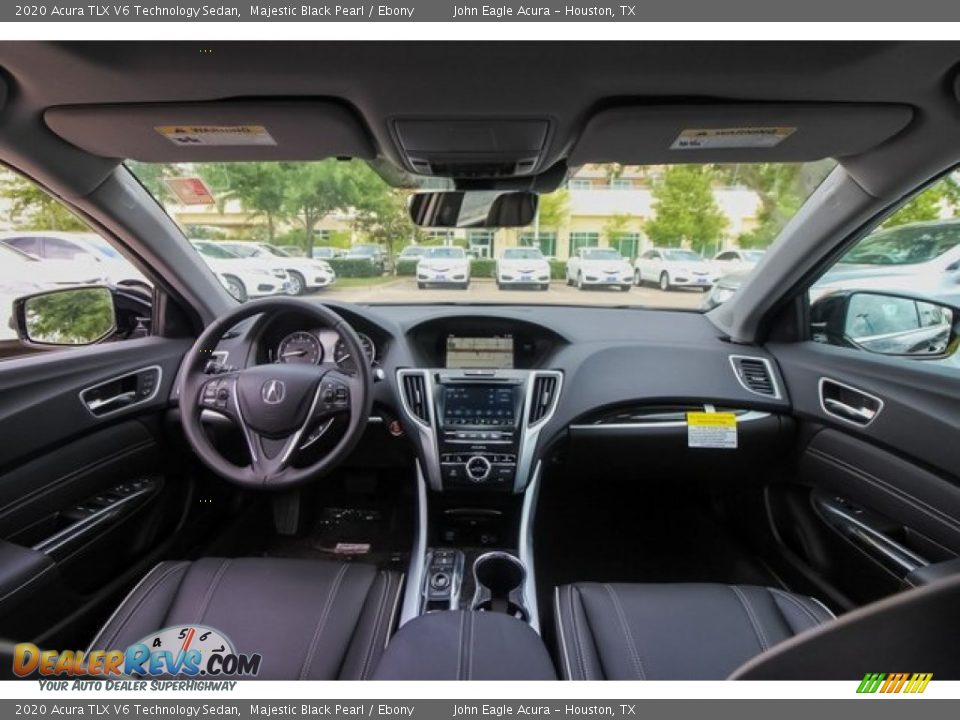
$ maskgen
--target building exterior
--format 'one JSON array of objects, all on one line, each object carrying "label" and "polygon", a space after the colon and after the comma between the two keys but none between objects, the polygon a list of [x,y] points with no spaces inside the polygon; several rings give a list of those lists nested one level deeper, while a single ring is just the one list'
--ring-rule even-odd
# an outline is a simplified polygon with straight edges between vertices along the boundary
[{"label": "building exterior", "polygon": [[[565,189],[568,199],[562,222],[556,227],[539,224],[528,228],[487,230],[437,230],[426,233],[430,243],[462,245],[478,257],[494,257],[505,247],[538,245],[548,257],[565,260],[582,247],[615,247],[626,257],[633,259],[650,244],[643,232],[643,223],[653,215],[653,185],[660,171],[657,166],[627,167],[615,175],[603,166],[584,166],[569,180]],[[170,210],[179,224],[214,227],[230,237],[244,237],[254,226],[263,224],[263,218],[249,216],[236,202],[228,202],[221,213],[215,206]],[[713,192],[717,203],[728,219],[726,234],[719,250],[730,245],[736,236],[754,226],[760,202],[755,193],[743,187],[716,187]],[[358,242],[349,214],[339,213],[326,217],[317,228],[317,243],[322,244],[336,236],[340,242]],[[396,244],[397,249],[406,244],[402,241]]]}]

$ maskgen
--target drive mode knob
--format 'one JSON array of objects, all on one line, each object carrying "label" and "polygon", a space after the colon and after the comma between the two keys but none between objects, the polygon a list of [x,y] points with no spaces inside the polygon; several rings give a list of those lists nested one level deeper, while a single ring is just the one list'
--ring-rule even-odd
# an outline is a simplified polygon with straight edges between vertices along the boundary
[{"label": "drive mode knob", "polygon": [[491,464],[485,457],[479,456],[475,456],[470,458],[466,464],[466,472],[469,478],[475,482],[480,482],[484,480],[489,476],[491,469]]}]

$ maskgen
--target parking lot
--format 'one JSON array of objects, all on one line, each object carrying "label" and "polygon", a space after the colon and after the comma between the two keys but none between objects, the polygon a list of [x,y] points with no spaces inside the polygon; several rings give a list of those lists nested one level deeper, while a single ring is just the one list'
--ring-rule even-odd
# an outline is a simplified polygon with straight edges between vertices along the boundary
[{"label": "parking lot", "polygon": [[453,302],[468,303],[537,303],[557,305],[608,305],[625,304],[660,307],[697,309],[703,300],[704,294],[695,290],[679,290],[664,292],[652,287],[634,287],[628,292],[612,289],[591,289],[582,291],[566,285],[561,281],[554,281],[548,291],[524,289],[498,289],[494,281],[487,279],[474,279],[467,290],[436,288],[419,289],[414,278],[399,278],[394,281],[370,286],[343,288],[333,287],[314,296],[321,297],[328,295],[333,298],[350,302],[393,303]]}]

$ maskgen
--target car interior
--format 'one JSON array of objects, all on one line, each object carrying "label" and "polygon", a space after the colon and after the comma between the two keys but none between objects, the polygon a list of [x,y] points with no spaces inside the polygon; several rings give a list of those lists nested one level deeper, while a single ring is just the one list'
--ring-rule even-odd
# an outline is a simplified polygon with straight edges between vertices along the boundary
[{"label": "car interior", "polygon": [[[23,301],[14,318],[25,350],[0,362],[0,637],[45,648],[121,649],[162,628],[198,622],[224,632],[238,650],[263,654],[259,679],[532,680],[854,679],[870,671],[909,668],[960,680],[960,376],[955,365],[814,341],[807,289],[847,249],[891,212],[960,163],[960,43],[752,43],[186,42],[0,42],[0,161],[64,203],[138,268],[151,285],[109,288],[117,320],[92,342],[64,349],[29,341]],[[610,307],[512,302],[353,303],[320,296],[235,301],[126,164],[322,160],[360,160],[389,172],[442,179],[458,191],[550,193],[583,164],[798,163],[833,158],[837,163],[730,300],[709,311],[643,308],[624,294]],[[180,143],[157,131],[173,127],[267,127],[273,143]],[[763,141],[677,144],[692,128],[779,130]],[[947,351],[957,350],[958,315],[954,312]]]}]

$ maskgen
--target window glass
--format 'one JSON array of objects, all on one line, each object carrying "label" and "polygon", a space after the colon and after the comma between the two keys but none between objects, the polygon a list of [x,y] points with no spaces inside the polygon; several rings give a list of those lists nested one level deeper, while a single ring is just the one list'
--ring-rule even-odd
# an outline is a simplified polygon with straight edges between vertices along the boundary
[{"label": "window glass", "polygon": [[[293,291],[346,302],[373,303],[528,303],[570,305],[635,305],[654,308],[706,309],[704,295],[722,275],[740,275],[752,269],[748,259],[711,269],[709,274],[672,275],[665,291],[658,281],[663,268],[647,279],[634,267],[635,286],[600,287],[591,293],[565,283],[568,262],[586,248],[607,248],[633,263],[649,248],[670,248],[712,258],[722,250],[761,250],[770,245],[835,164],[831,161],[794,164],[700,164],[633,166],[590,163],[574,169],[558,190],[540,195],[536,215],[528,227],[429,229],[414,226],[407,213],[411,193],[450,186],[435,178],[407,177],[404,186],[394,186],[364,161],[262,162],[151,164],[132,162],[126,164],[182,228],[186,237],[211,243],[267,242],[310,259],[324,253],[333,273],[301,283],[231,272],[231,292],[242,300]],[[471,282],[467,292],[456,283],[420,287],[407,262],[396,262],[408,246],[456,246],[472,258]],[[538,247],[552,262],[550,293],[521,293],[497,287],[493,262],[508,248]],[[185,206],[168,191],[165,179],[180,177],[204,183],[215,202],[202,206]],[[244,258],[246,268],[272,271],[267,252]],[[222,272],[228,263],[205,252],[202,259],[212,268]],[[724,299],[733,295],[741,278],[725,278]]]},{"label": "window glass", "polygon": [[[835,264],[812,284],[809,291],[813,339],[866,351],[958,365],[952,307],[960,307],[960,177],[955,173],[941,179],[912,198],[844,253]],[[830,332],[830,327],[842,327],[842,332]]]},{"label": "window glass", "polygon": [[[16,301],[36,294],[78,288],[73,295],[59,295],[53,300],[32,302],[27,305],[31,328],[45,328],[45,338],[74,338],[69,342],[79,342],[84,338],[99,338],[101,332],[89,333],[90,327],[108,328],[112,306],[102,292],[81,292],[78,287],[91,285],[126,286],[124,291],[139,299],[134,307],[116,319],[120,326],[104,340],[111,341],[147,334],[150,328],[152,293],[146,278],[109,243],[94,233],[77,217],[58,201],[18,174],[0,168],[0,361],[31,353],[61,351],[70,345],[42,346],[20,342],[13,316]],[[44,308],[45,316],[29,314],[39,312],[36,308]]]}]

